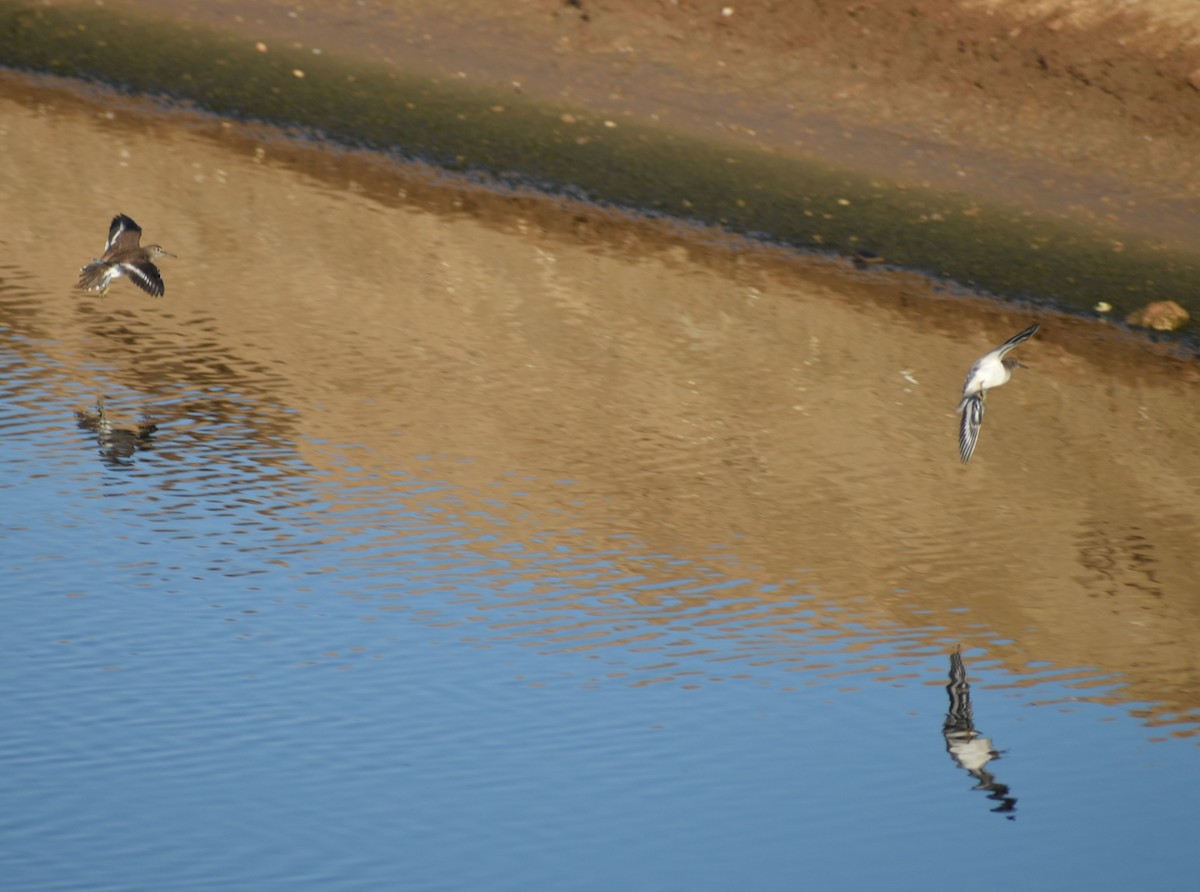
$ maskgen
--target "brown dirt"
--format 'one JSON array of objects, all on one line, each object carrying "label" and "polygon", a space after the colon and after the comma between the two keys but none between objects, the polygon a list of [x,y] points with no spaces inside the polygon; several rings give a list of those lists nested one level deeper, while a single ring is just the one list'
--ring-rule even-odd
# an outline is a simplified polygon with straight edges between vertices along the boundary
[{"label": "brown dirt", "polygon": [[1019,5],[995,0],[730,0],[726,3],[683,0],[530,0],[499,4],[486,0],[428,0],[412,3],[324,0],[301,4],[272,0],[119,0],[120,4],[244,32],[247,39],[369,55],[402,66],[598,107],[613,115],[627,115],[747,141],[770,151],[814,155],[921,182],[1061,211],[1078,209],[1111,222],[1188,240],[1200,233],[1200,154],[1200,3],[1185,0],[1034,0]]}]

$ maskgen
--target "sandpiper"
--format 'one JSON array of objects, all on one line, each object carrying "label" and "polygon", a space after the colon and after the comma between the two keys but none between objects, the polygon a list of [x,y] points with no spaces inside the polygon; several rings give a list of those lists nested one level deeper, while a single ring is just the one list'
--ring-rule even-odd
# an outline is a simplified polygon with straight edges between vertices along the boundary
[{"label": "sandpiper", "polygon": [[162,297],[166,290],[159,271],[153,260],[162,256],[174,256],[158,245],[139,246],[142,230],[129,216],[119,214],[112,219],[103,255],[82,268],[78,286],[86,290],[99,290],[100,296],[104,297],[113,281],[122,276],[128,276],[139,287],[152,296]]},{"label": "sandpiper", "polygon": [[963,396],[957,408],[962,414],[959,439],[960,455],[963,463],[968,462],[975,448],[984,414],[986,390],[1000,386],[1010,380],[1013,369],[1022,365],[1015,359],[1005,357],[1008,352],[1034,335],[1040,329],[1040,324],[1035,323],[985,355],[970,368],[963,389]]}]

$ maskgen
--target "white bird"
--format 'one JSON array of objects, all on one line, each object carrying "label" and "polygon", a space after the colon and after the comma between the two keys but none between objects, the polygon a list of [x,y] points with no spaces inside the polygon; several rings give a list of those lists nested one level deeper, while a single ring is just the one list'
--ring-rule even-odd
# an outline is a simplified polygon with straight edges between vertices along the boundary
[{"label": "white bird", "polygon": [[986,391],[1004,384],[1010,380],[1013,369],[1022,365],[1015,359],[1005,357],[1008,352],[1034,335],[1040,328],[1040,324],[1035,323],[985,355],[973,365],[967,375],[963,390],[963,396],[957,408],[962,414],[959,439],[960,455],[963,463],[968,462],[975,448],[981,424],[984,416]]}]

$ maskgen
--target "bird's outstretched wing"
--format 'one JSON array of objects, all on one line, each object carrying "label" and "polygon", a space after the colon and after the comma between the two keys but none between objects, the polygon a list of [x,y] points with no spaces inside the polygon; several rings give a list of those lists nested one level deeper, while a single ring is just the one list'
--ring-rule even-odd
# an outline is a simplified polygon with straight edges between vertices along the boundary
[{"label": "bird's outstretched wing", "polygon": [[160,273],[156,265],[149,261],[141,261],[121,264],[123,270],[138,287],[152,296],[157,297],[163,296],[165,289]]},{"label": "bird's outstretched wing", "polygon": [[961,460],[964,464],[969,461],[977,443],[980,427],[984,416],[985,408],[983,397],[979,395],[973,395],[964,399],[960,427],[959,443]]},{"label": "bird's outstretched wing", "polygon": [[106,253],[116,248],[121,250],[139,246],[142,230],[130,217],[119,213],[112,220],[105,249]]},{"label": "bird's outstretched wing", "polygon": [[993,351],[997,358],[1002,358],[1012,349],[1032,337],[1040,328],[1040,323],[1035,323],[1014,336],[998,347]]}]

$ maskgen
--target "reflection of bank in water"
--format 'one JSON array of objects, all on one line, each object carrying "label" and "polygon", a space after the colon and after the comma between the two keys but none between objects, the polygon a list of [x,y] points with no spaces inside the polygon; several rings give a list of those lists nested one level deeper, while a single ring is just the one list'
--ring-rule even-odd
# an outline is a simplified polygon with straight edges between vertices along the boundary
[{"label": "reflection of bank in water", "polygon": [[114,424],[107,414],[101,401],[97,401],[95,414],[76,410],[75,417],[79,428],[94,433],[100,449],[99,453],[106,463],[117,465],[127,465],[136,451],[153,448],[151,436],[158,426],[147,417],[132,426],[120,427]]},{"label": "reflection of bank in water", "polygon": [[949,696],[949,708],[943,728],[947,750],[956,763],[978,781],[974,789],[987,791],[988,798],[999,803],[992,811],[1004,814],[1011,820],[1015,818],[1016,798],[1009,795],[1009,787],[998,782],[986,768],[989,762],[1000,757],[1000,753],[994,749],[990,738],[984,737],[974,728],[969,685],[966,680],[965,667],[960,653],[956,650],[950,657],[950,681],[946,689]]}]

